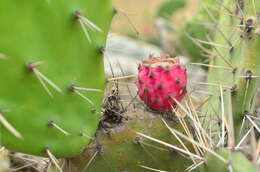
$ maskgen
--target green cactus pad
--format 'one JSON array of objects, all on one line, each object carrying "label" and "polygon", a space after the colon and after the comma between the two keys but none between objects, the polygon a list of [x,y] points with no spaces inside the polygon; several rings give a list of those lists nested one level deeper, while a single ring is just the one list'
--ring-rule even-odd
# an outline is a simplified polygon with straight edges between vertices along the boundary
[{"label": "green cactus pad", "polygon": [[[126,124],[113,129],[115,131],[110,135],[98,132],[96,141],[91,144],[85,152],[79,156],[73,159],[71,164],[74,164],[74,171],[81,172],[90,171],[88,172],[106,171],[110,172],[119,171],[140,172],[151,171],[144,168],[151,168],[159,170],[174,171],[182,170],[192,164],[188,157],[160,144],[144,138],[136,134],[136,131],[150,136],[170,144],[181,147],[180,143],[176,139],[166,127],[159,116],[155,116],[148,113],[128,113],[128,116],[133,119]],[[180,130],[180,125],[174,121],[166,121],[172,127]],[[98,152],[96,156],[94,152]],[[103,149],[98,149],[97,146]],[[191,145],[186,146],[191,148]]]},{"label": "green cactus pad", "polygon": [[[216,111],[219,116],[222,114],[229,120],[229,124],[231,122],[230,118],[232,117],[232,122],[234,126],[234,142],[238,143],[241,137],[242,130],[245,125],[243,125],[244,118],[249,114],[254,114],[255,107],[253,102],[254,102],[257,85],[259,81],[259,77],[251,77],[254,76],[259,76],[260,70],[259,66],[260,64],[259,54],[260,38],[259,32],[260,22],[256,15],[260,10],[260,0],[253,4],[250,2],[243,4],[244,0],[240,2],[241,4],[232,5],[231,0],[226,0],[222,3],[224,4],[221,10],[225,10],[227,7],[230,11],[234,11],[234,14],[240,17],[235,17],[231,15],[221,14],[219,18],[218,30],[217,31],[214,42],[220,45],[227,45],[227,47],[218,46],[214,47],[214,55],[212,56],[211,65],[220,66],[223,68],[210,68],[208,75],[208,82],[217,84],[217,86],[209,86],[209,92],[220,92],[220,84],[223,89],[223,103],[220,100],[218,96],[212,97],[205,108],[211,121],[212,121],[212,116],[216,116]],[[239,27],[231,29],[224,26],[237,26],[242,25]],[[221,111],[221,107],[224,103],[224,106],[223,113]],[[243,7],[243,11],[238,9]],[[243,13],[247,14],[245,17]]]},{"label": "green cactus pad", "polygon": [[[33,0],[1,0],[0,3],[1,8],[0,13],[0,51],[1,55],[0,60],[0,107],[1,111],[0,136],[0,144],[14,151],[22,152],[42,156],[47,156],[46,150],[58,157],[70,157],[80,152],[89,142],[89,136],[93,135],[96,131],[100,117],[99,113],[102,102],[105,83],[102,54],[100,49],[105,43],[106,37],[113,13],[113,9],[110,0],[61,0],[41,0],[37,1]],[[85,90],[81,88],[90,88],[99,90]],[[10,126],[3,125],[3,121],[8,122]]]},{"label": "green cactus pad", "polygon": [[233,172],[255,172],[257,171],[255,166],[250,162],[248,160],[241,152],[232,152],[229,150],[225,149],[221,149],[215,152],[225,159],[229,159],[229,163],[225,163],[219,159],[215,156],[211,154],[207,153],[205,157],[206,160],[205,165],[204,165],[200,168],[200,172],[228,172],[232,169]]}]

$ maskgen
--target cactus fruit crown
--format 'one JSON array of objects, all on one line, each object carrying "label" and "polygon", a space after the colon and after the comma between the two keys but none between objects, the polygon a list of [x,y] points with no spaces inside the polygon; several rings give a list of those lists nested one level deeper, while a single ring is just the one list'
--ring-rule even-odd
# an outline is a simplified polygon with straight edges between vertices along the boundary
[{"label": "cactus fruit crown", "polygon": [[176,105],[176,101],[180,101],[184,97],[186,93],[186,88],[187,80],[185,67],[181,66],[178,58],[171,58],[167,56],[163,56],[161,57],[152,57],[149,59],[141,62],[139,66],[138,80],[137,84],[138,92],[139,96],[150,109],[160,112],[168,112],[172,110]]}]

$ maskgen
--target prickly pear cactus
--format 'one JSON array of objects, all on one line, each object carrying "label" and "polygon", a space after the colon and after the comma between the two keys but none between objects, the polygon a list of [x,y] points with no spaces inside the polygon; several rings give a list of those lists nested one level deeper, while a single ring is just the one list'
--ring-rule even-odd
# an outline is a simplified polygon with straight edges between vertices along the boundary
[{"label": "prickly pear cactus", "polygon": [[[257,171],[256,162],[248,160],[248,157],[243,154],[244,151],[240,144],[246,139],[245,132],[250,132],[250,127],[255,127],[256,125],[252,119],[255,114],[255,94],[260,72],[259,67],[260,63],[259,56],[260,36],[259,38],[260,22],[259,18],[260,6],[260,1],[230,0],[223,0],[219,7],[221,12],[215,37],[211,61],[208,77],[209,91],[212,93],[218,93],[217,96],[212,96],[205,107],[208,119],[206,123],[210,125],[212,130],[221,129],[219,142],[218,146],[223,148],[221,150],[214,150],[219,156],[207,154],[205,157],[206,161],[201,171],[235,171],[239,172],[246,171],[254,172]],[[230,150],[238,150],[238,148],[243,151],[239,152],[234,152]],[[225,131],[227,134],[227,140],[226,138]],[[224,148],[226,145],[229,149]],[[214,141],[217,138],[213,137]]]},{"label": "prickly pear cactus", "polygon": [[103,93],[105,82],[101,47],[105,44],[106,37],[111,19],[114,13],[110,0],[64,0],[60,1],[52,0],[42,0],[38,1],[30,0],[21,0],[17,1],[9,0],[1,0],[0,3],[1,8],[0,13],[0,51],[1,55],[0,60],[0,122],[0,144],[12,150],[36,155],[45,156],[55,155],[57,157],[67,157],[72,156],[80,152],[89,142],[91,137],[96,131],[100,117],[100,107],[102,103]]},{"label": "prickly pear cactus", "polygon": [[[187,79],[185,67],[180,65],[178,58],[174,59],[167,56],[161,57],[151,57],[150,59],[142,61],[139,66],[139,72],[137,86],[139,96],[147,107],[147,110],[142,107],[136,107],[139,109],[131,109],[132,111],[136,110],[136,113],[130,111],[125,114],[125,110],[120,110],[121,95],[119,93],[120,86],[116,85],[117,91],[112,91],[109,101],[105,101],[103,114],[104,116],[99,129],[92,143],[84,153],[72,160],[75,168],[74,171],[142,171],[150,169],[148,168],[173,171],[179,170],[192,163],[170,147],[170,144],[180,147],[181,143],[172,136],[172,134],[162,121],[162,117],[174,128],[182,129],[176,117],[172,112],[176,105],[176,101],[181,101],[186,94],[186,87]],[[162,141],[167,145],[162,145],[143,138],[137,133],[143,133]],[[148,108],[155,113],[147,113]],[[109,126],[108,132],[104,132],[108,127]],[[174,156],[174,162],[171,160]],[[145,111],[140,111],[141,108]]]},{"label": "prickly pear cactus", "polygon": [[[260,1],[248,2],[242,1],[224,0],[222,6],[223,13],[220,17],[218,27],[214,42],[219,46],[214,46],[214,51],[212,55],[211,67],[208,76],[208,81],[210,86],[209,90],[212,92],[219,92],[219,97],[212,97],[208,104],[212,108],[208,107],[208,116],[215,115],[215,112],[219,112],[219,116],[222,120],[226,120],[229,126],[228,130],[234,129],[234,133],[232,137],[235,141],[235,144],[239,142],[243,129],[246,128],[246,124],[250,123],[251,124],[249,115],[254,115],[255,107],[254,101],[255,97],[256,88],[259,78],[260,71],[258,66],[260,65],[259,53],[260,39],[259,35],[260,23],[259,17],[260,7]],[[227,25],[235,27],[233,28],[226,28]]]}]

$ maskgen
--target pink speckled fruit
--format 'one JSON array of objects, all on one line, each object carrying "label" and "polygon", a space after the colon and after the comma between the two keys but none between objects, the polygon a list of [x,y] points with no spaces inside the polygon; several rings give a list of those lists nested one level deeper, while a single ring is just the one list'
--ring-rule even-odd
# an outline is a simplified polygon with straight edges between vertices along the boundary
[{"label": "pink speckled fruit", "polygon": [[142,61],[139,66],[138,81],[137,83],[138,93],[140,97],[143,101],[150,109],[161,112],[167,112],[172,111],[176,104],[175,100],[181,101],[186,94],[186,88],[187,80],[186,71],[184,67],[179,64],[179,58],[172,58],[165,56],[162,57],[153,57],[148,60]]}]

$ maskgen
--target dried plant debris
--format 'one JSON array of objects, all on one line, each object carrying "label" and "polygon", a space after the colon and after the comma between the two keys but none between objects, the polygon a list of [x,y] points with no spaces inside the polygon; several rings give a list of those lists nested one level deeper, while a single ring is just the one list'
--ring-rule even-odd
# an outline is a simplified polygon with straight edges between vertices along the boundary
[{"label": "dried plant debris", "polygon": [[10,161],[10,165],[11,167],[9,171],[29,172],[40,172],[47,171],[47,169],[50,163],[48,158],[45,158],[34,156],[29,155],[20,153],[11,152],[10,154],[9,152]]},{"label": "dried plant debris", "polygon": [[103,115],[99,125],[100,130],[101,129],[108,130],[109,128],[113,128],[121,125],[125,123],[129,118],[123,114],[126,112],[126,111],[123,105],[120,101],[120,95],[118,86],[114,87],[116,88],[112,88],[112,90],[105,96],[102,113]]}]

